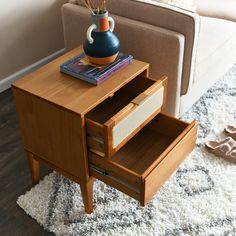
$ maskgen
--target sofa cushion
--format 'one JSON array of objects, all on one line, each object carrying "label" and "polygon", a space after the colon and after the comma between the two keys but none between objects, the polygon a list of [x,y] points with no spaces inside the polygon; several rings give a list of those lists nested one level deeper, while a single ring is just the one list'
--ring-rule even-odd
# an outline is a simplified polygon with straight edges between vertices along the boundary
[{"label": "sofa cushion", "polygon": [[205,80],[207,75],[209,71],[215,71],[225,63],[228,67],[232,66],[226,60],[234,61],[229,57],[234,56],[236,61],[236,53],[231,52],[235,52],[236,44],[236,23],[234,22],[216,18],[201,16],[201,26],[199,36],[197,53],[196,60],[196,66],[194,83],[199,83],[200,80]]},{"label": "sofa cushion", "polygon": [[180,101],[180,109],[179,113],[180,115],[187,111],[191,107],[193,103],[199,99],[201,95],[217,81],[220,77],[224,75],[227,70],[231,68],[236,61],[236,24],[234,22],[216,18],[201,16],[201,29],[199,37],[199,42],[196,61],[197,62],[194,79],[194,83],[187,94],[181,96]]},{"label": "sofa cushion", "polygon": [[196,0],[196,3],[197,11],[200,15],[205,16],[211,17],[224,19],[226,20],[230,20],[236,22],[236,0]]}]

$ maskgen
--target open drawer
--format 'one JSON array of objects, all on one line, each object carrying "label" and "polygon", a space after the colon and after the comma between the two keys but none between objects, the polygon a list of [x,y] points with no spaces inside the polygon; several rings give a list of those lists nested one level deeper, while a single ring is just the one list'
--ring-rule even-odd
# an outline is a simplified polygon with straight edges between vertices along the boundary
[{"label": "open drawer", "polygon": [[88,113],[85,115],[86,125],[87,145],[89,150],[102,156],[110,158],[154,117],[160,112],[165,100],[166,90],[166,77],[164,77],[160,80],[156,81],[140,75],[134,79],[116,92],[113,96],[108,98]]},{"label": "open drawer", "polygon": [[93,176],[136,199],[143,205],[147,203],[166,180],[193,149],[195,145],[197,129],[197,123],[194,121],[190,124],[174,118],[165,115],[160,113],[115,154],[111,159],[102,158],[102,157],[91,152],[88,153],[89,158],[90,174]]}]

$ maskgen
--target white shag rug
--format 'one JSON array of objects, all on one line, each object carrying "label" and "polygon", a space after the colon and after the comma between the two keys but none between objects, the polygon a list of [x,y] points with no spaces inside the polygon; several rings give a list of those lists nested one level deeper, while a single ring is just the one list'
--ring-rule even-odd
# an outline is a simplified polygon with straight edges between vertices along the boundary
[{"label": "white shag rug", "polygon": [[226,124],[236,124],[236,65],[200,99],[183,118],[188,121],[195,119],[200,122],[198,134],[197,145],[193,152],[165,184],[146,207],[141,207],[137,201],[99,181],[94,182],[94,213],[85,215],[79,185],[59,175],[54,172],[44,178],[41,182],[19,198],[17,202],[21,208],[47,230],[58,235],[77,235],[81,236],[108,235],[122,235],[189,236],[231,236],[236,235],[236,165],[208,153],[203,144],[209,139],[219,140],[225,137],[222,131]]}]

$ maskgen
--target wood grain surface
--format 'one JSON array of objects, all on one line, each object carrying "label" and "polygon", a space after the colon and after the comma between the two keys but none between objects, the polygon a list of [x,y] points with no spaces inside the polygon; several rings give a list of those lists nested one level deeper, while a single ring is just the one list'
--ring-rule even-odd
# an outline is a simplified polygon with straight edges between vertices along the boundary
[{"label": "wood grain surface", "polygon": [[[29,216],[17,205],[16,201],[18,197],[28,191],[32,186],[31,177],[25,152],[22,145],[21,136],[18,124],[18,119],[16,114],[15,105],[11,91],[10,89],[0,94],[0,190],[0,235],[9,236],[13,236],[24,235],[29,236],[34,235],[47,236],[52,234],[47,232],[33,219]],[[51,171],[45,167],[42,167],[40,173],[40,179]]]},{"label": "wood grain surface", "polygon": [[57,167],[74,176],[76,176],[82,180],[88,180],[88,172],[86,152],[87,148],[84,140],[85,136],[84,121],[81,116],[57,106],[54,105],[44,100],[26,93],[15,87],[13,87],[14,94],[23,138],[24,148],[28,151],[43,159]]},{"label": "wood grain surface", "polygon": [[67,75],[60,72],[59,68],[62,63],[72,58],[82,52],[82,47],[78,47],[44,66],[28,75],[22,80],[14,82],[13,86],[15,86],[34,95],[53,103],[80,114],[84,114],[86,113],[122,87],[124,85],[141,73],[148,74],[149,64],[137,60],[133,60],[133,63],[124,68],[103,83],[98,86],[95,86],[88,83]]}]

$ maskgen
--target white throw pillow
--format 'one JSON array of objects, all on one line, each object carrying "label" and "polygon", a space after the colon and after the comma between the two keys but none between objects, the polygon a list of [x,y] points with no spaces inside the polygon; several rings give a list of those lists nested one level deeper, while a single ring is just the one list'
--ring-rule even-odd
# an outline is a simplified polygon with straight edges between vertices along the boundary
[{"label": "white throw pillow", "polygon": [[196,9],[195,0],[135,0],[138,1],[143,2],[151,4],[155,4],[154,5],[158,3],[162,3],[167,4],[181,8],[187,10],[191,11],[196,12]]}]

